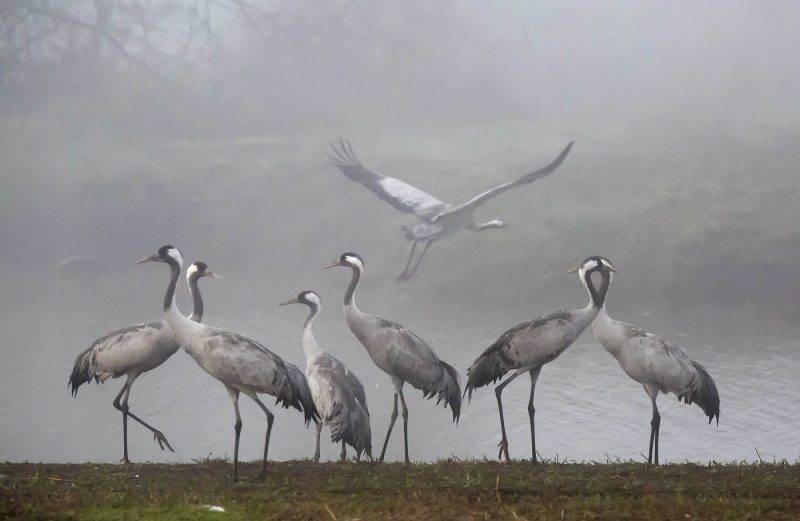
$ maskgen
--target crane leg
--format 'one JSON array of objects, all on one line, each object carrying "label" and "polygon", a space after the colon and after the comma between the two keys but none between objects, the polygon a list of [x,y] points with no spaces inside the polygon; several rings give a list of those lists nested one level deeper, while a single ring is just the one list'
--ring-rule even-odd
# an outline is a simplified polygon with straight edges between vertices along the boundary
[{"label": "crane leg", "polygon": [[502,404],[501,395],[504,388],[507,385],[518,376],[528,369],[518,369],[515,373],[495,388],[495,392],[497,401],[501,427],[501,433],[502,437],[500,443],[498,444],[499,448],[498,458],[505,456],[506,463],[510,463],[510,458],[508,450],[508,442],[504,422],[503,408]]},{"label": "crane leg", "polygon": [[341,450],[340,459],[343,462],[345,462],[347,458],[346,451],[346,444],[344,440],[342,440],[342,446]]},{"label": "crane leg", "polygon": [[234,469],[233,480],[235,483],[238,479],[238,459],[239,443],[242,424],[238,404],[239,392],[236,388],[225,386],[233,402],[235,412],[236,420],[234,427],[235,433],[234,460]]},{"label": "crane leg", "polygon": [[406,464],[410,463],[409,457],[408,434],[408,411],[401,386],[398,391],[401,405],[402,409],[403,423],[404,433],[404,448],[405,462]]},{"label": "crane leg", "polygon": [[267,426],[264,449],[264,452],[262,464],[262,468],[259,474],[256,478],[257,480],[262,481],[266,478],[267,470],[268,449],[269,447],[271,432],[274,420],[274,414],[260,401],[255,393],[248,394],[259,406],[264,412],[267,419]]},{"label": "crane leg", "polygon": [[422,251],[415,264],[410,275],[411,276],[415,275],[419,267],[422,260],[429,248],[433,243],[435,241],[427,241],[425,246]]},{"label": "crane leg", "polygon": [[316,421],[316,438],[315,451],[313,459],[314,462],[319,462],[320,456],[320,441],[322,426],[322,421]]},{"label": "crane leg", "polygon": [[407,279],[413,277],[416,273],[419,267],[422,260],[429,248],[433,243],[434,241],[431,240],[426,242],[425,246],[419,256],[412,270],[405,278]]},{"label": "crane leg", "polygon": [[[129,391],[129,384],[127,381],[123,386],[113,402],[113,406],[123,414],[123,435],[124,455],[121,461],[124,464],[129,464],[130,462],[128,455],[127,432],[127,418],[128,414],[127,397],[127,391]],[[120,400],[124,394],[126,396],[124,401],[121,405]]]},{"label": "crane leg", "polygon": [[659,463],[659,448],[660,426],[660,414],[656,411],[655,421],[656,419],[655,432],[654,455],[654,461],[657,466]]},{"label": "crane leg", "polygon": [[415,240],[412,243],[412,247],[405,266],[403,270],[399,276],[398,276],[397,280],[403,280],[408,277],[408,270],[410,266],[413,259],[416,248],[419,241]]},{"label": "crane leg", "polygon": [[648,463],[655,463],[656,465],[659,463],[658,452],[658,442],[660,426],[660,414],[657,407],[656,401],[658,393],[658,389],[645,387],[645,389],[651,400],[653,412],[651,422],[651,429],[648,456]]},{"label": "crane leg", "polygon": [[395,391],[393,404],[393,410],[390,417],[390,421],[381,453],[379,461],[383,463],[385,454],[393,427],[398,415],[398,395]]},{"label": "crane leg", "polygon": [[535,413],[534,402],[534,395],[536,383],[538,379],[541,367],[539,367],[530,371],[531,385],[530,396],[528,406],[528,410],[531,434],[532,452],[532,463],[537,464],[537,458],[535,434],[535,430],[534,417]]},{"label": "crane leg", "polygon": [[[138,376],[130,375],[125,384],[113,402],[114,407],[123,413],[124,457],[122,461],[125,463],[129,463],[127,447],[127,419],[129,417],[151,431],[154,435],[154,439],[163,451],[166,446],[172,453],[174,451],[163,433],[159,430],[148,424],[130,411],[128,404],[129,395],[133,383]],[[121,403],[119,402],[124,393],[124,397]]]}]

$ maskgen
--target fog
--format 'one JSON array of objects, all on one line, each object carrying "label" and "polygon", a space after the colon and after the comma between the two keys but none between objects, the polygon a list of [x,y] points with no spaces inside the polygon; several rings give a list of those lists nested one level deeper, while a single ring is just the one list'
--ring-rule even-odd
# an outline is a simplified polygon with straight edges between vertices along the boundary
[{"label": "fog", "polygon": [[[135,266],[135,260],[170,242],[189,260],[204,260],[223,280],[202,280],[207,323],[250,335],[294,364],[305,365],[299,339],[305,311],[276,305],[304,289],[315,289],[324,301],[316,332],[320,344],[348,364],[367,385],[374,446],[379,446],[389,419],[392,386],[346,327],[340,308],[348,273],[319,269],[344,251],[358,251],[366,260],[366,273],[358,292],[361,309],[396,319],[420,335],[465,377],[465,368],[508,327],[552,311],[585,306],[588,297],[577,279],[562,274],[591,254],[605,255],[619,268],[608,297],[609,314],[674,340],[710,371],[721,392],[720,427],[706,425],[700,410],[662,395],[661,455],[670,461],[752,460],[758,457],[797,460],[797,321],[800,289],[798,179],[800,6],[792,2],[679,3],[503,2],[331,2],[55,1],[8,3],[0,9],[0,183],[0,292],[0,459],[14,461],[116,461],[121,455],[121,415],[110,405],[123,381],[84,386],[73,400],[65,386],[76,355],[100,335],[123,326],[159,319],[168,273],[163,266]],[[565,354],[544,368],[537,389],[537,447],[547,459],[591,460],[641,458],[650,424],[648,398],[587,331]],[[131,426],[130,453],[135,462],[232,456],[234,415],[225,390],[180,350],[162,366],[140,377],[131,394],[131,409],[164,431],[177,453],[162,453],[138,425]],[[454,203],[548,164],[571,139],[576,145],[561,167],[546,178],[503,194],[478,209],[479,220],[504,219],[506,228],[476,233],[466,231],[434,244],[413,280],[396,281],[410,250],[400,226],[415,222],[330,166],[325,150],[340,135],[348,140],[364,165]],[[499,429],[493,392],[481,388],[455,427],[446,412],[409,389],[411,459],[495,456]],[[304,430],[300,414],[278,411],[271,458],[306,458],[313,453],[313,429]],[[527,380],[519,379],[504,394],[512,457],[528,457]],[[265,422],[258,408],[243,400],[242,459],[259,458]],[[390,444],[390,458],[403,457],[399,430]],[[336,458],[337,448],[323,442],[323,457]],[[182,285],[178,302],[187,313],[190,303]]]}]

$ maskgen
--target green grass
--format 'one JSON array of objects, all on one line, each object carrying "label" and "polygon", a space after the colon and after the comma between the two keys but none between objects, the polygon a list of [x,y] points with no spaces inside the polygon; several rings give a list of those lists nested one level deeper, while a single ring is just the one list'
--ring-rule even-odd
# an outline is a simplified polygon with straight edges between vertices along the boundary
[{"label": "green grass", "polygon": [[[743,519],[798,519],[800,515],[800,464],[709,465],[684,464],[655,467],[637,463],[601,464],[571,464],[551,463],[535,466],[523,461],[508,465],[487,461],[445,461],[429,464],[404,464],[336,463],[315,464],[305,461],[270,463],[269,477],[262,483],[246,479],[257,474],[258,463],[242,465],[243,481],[230,483],[231,464],[223,461],[206,461],[195,464],[135,464],[125,467],[118,465],[0,464],[0,516],[57,519],[131,519],[148,518],[171,519],[506,519],[693,519],[704,518]],[[210,511],[208,505],[222,506],[224,513]]]}]

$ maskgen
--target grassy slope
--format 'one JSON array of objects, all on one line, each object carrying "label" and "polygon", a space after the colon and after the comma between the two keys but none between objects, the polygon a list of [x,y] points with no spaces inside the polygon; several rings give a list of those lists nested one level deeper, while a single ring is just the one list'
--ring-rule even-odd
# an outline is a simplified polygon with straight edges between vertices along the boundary
[{"label": "grassy slope", "polygon": [[[503,518],[535,519],[606,518],[694,519],[701,518],[758,519],[797,519],[800,514],[800,465],[777,464],[700,466],[687,464],[651,467],[641,464],[546,464],[535,467],[523,461],[507,465],[490,462],[440,462],[432,464],[388,465],[293,462],[273,463],[266,483],[229,483],[230,464],[220,461],[208,461],[193,465],[134,464],[127,468],[115,465],[0,464],[0,516],[19,516],[27,518],[56,518],[107,519],[152,517],[182,519],[378,519],[443,518],[476,519]],[[258,464],[246,464],[243,475],[256,475]],[[209,511],[204,505],[219,505],[227,509],[225,514]]]}]

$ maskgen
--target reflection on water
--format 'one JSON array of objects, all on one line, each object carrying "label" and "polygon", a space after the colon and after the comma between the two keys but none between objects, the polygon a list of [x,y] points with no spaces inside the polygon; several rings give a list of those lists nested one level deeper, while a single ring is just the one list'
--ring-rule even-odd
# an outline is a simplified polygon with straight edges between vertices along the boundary
[{"label": "reflection on water", "polygon": [[[81,387],[76,400],[70,397],[65,383],[75,355],[96,336],[111,329],[157,316],[158,297],[151,307],[141,305],[158,294],[165,272],[156,281],[126,289],[130,301],[107,307],[111,288],[97,295],[82,293],[76,299],[76,288],[53,288],[49,283],[5,289],[6,301],[0,312],[2,377],[0,381],[0,459],[13,461],[117,461],[121,456],[121,417],[111,404],[122,383],[121,379]],[[707,424],[700,408],[680,404],[673,396],[660,396],[662,418],[660,452],[664,461],[755,460],[757,450],[763,458],[797,460],[800,419],[796,414],[800,391],[796,383],[795,347],[738,345],[734,341],[702,346],[683,338],[687,351],[711,371],[722,395],[720,427]],[[542,457],[584,461],[614,459],[641,459],[649,437],[650,404],[642,388],[628,378],[588,331],[556,361],[543,368],[536,392],[537,444]],[[164,432],[177,452],[162,453],[147,432],[134,423],[130,429],[130,450],[133,461],[184,461],[209,456],[231,456],[233,444],[233,410],[223,386],[200,370],[189,356],[180,351],[166,363],[136,380],[131,397],[131,409]],[[409,389],[411,458],[417,461],[448,457],[496,457],[500,430],[493,391],[489,388],[480,389],[464,407],[459,426],[450,422],[450,413]],[[304,315],[299,309],[276,308],[272,305],[298,292],[291,282],[268,291],[271,302],[250,300],[251,308],[220,305],[225,281],[205,285],[209,297],[207,316],[212,323],[253,336],[291,362],[303,366],[299,335]],[[355,370],[366,386],[372,418],[373,446],[379,449],[389,418],[392,387],[388,377],[375,367],[342,321],[337,297],[345,277],[331,281],[330,298],[315,326],[319,342]],[[381,303],[381,311],[401,320],[425,338],[443,358],[463,373],[474,357],[500,333],[519,320],[449,320],[443,323],[407,309],[398,311],[392,302],[365,297],[364,302]],[[301,414],[273,407],[276,419],[270,455],[275,459],[305,458],[313,453],[314,429],[304,429]],[[505,389],[504,401],[512,458],[529,457],[530,446],[527,407],[529,381],[521,378]],[[259,409],[243,396],[242,458],[258,459],[266,423]],[[402,458],[402,429],[396,429],[387,454],[392,459]],[[323,458],[336,459],[338,448],[323,443]]]}]

